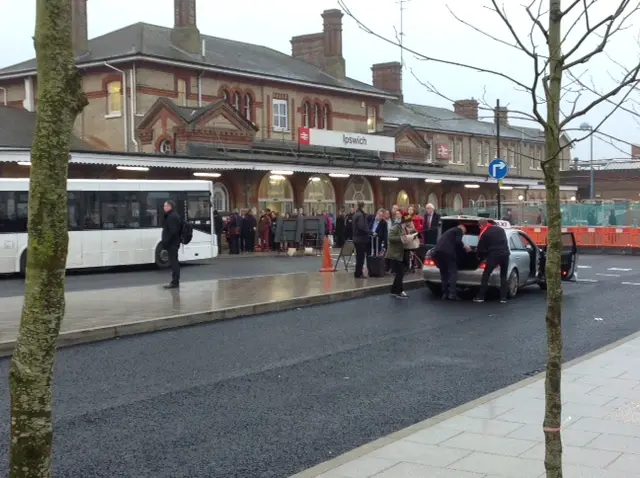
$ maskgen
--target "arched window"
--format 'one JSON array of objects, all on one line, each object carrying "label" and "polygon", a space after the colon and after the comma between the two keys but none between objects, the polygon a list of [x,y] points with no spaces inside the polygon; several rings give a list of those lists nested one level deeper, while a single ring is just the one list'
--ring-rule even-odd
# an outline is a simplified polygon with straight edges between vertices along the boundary
[{"label": "arched window", "polygon": [[272,174],[267,174],[262,180],[258,189],[259,209],[269,209],[283,214],[293,212],[293,190],[290,182],[287,177],[280,175]]},{"label": "arched window", "polygon": [[242,112],[241,106],[242,108],[242,96],[239,92],[234,92],[232,98],[232,105],[234,109],[240,113],[240,112]]},{"label": "arched window", "polygon": [[179,106],[187,106],[187,90],[186,81],[183,79],[178,79],[177,82],[177,102]]},{"label": "arched window", "polygon": [[369,182],[366,178],[359,176],[351,179],[345,191],[344,197],[347,208],[352,207],[356,207],[358,202],[364,202],[365,206],[365,210],[368,214],[374,212],[373,202],[374,203],[373,191]]},{"label": "arched window", "polygon": [[214,183],[213,188],[212,205],[214,210],[216,210],[220,212],[225,211],[229,211],[229,196],[228,192],[226,188],[223,184],[219,183]]},{"label": "arched window", "polygon": [[221,93],[223,93],[223,97],[224,101],[225,101],[231,104],[231,97],[228,91],[226,89]]},{"label": "arched window", "polygon": [[331,129],[329,128],[330,122],[330,110],[329,106],[325,104],[322,109],[322,113],[323,119],[322,124],[323,122],[323,129]]},{"label": "arched window", "polygon": [[434,193],[430,193],[428,197],[428,198],[427,202],[433,205],[436,210],[438,209],[438,196]]},{"label": "arched window", "polygon": [[453,202],[453,205],[454,213],[458,213],[463,210],[463,199],[461,195],[459,194],[455,194]]},{"label": "arched window", "polygon": [[485,209],[486,207],[486,199],[484,195],[479,195],[477,200],[476,203],[476,207],[479,209]]},{"label": "arched window", "polygon": [[165,155],[169,155],[173,154],[174,150],[172,141],[169,139],[163,139],[158,145],[158,152],[161,154]]},{"label": "arched window", "polygon": [[251,95],[247,93],[244,97],[244,114],[245,118],[249,121],[253,121],[252,114],[252,108],[253,104]]},{"label": "arched window", "polygon": [[407,192],[403,190],[401,190],[398,194],[397,196],[396,203],[400,208],[405,209],[410,205],[410,202],[409,197]]},{"label": "arched window", "polygon": [[309,127],[311,126],[310,115],[310,109],[311,111],[310,105],[307,101],[303,104],[302,119],[302,126],[305,127]]},{"label": "arched window", "polygon": [[332,213],[336,213],[336,201],[334,188],[330,178],[324,175],[317,175],[310,178],[304,190],[304,209],[306,214],[311,214],[315,211],[316,212],[324,211]]},{"label": "arched window", "polygon": [[122,113],[122,100],[121,81],[114,81],[110,82],[106,85],[107,89],[107,116],[120,116]]},{"label": "arched window", "polygon": [[313,127],[316,128],[321,128],[321,112],[320,107],[318,104],[314,104],[313,107]]}]

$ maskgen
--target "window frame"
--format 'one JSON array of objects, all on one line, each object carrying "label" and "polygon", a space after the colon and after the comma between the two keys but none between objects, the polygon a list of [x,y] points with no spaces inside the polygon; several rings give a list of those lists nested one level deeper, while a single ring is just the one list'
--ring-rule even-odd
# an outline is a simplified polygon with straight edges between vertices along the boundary
[{"label": "window frame", "polygon": [[366,106],[367,120],[367,133],[373,133],[377,132],[377,106],[368,105]]},{"label": "window frame", "polygon": [[[178,78],[176,82],[177,97],[177,101],[179,106],[187,106],[187,81],[182,78]],[[183,88],[180,87],[183,86]]]},{"label": "window frame", "polygon": [[478,141],[476,147],[476,157],[477,155],[476,161],[476,165],[478,166],[482,166],[483,154],[483,143],[482,141]]},{"label": "window frame", "polygon": [[[284,132],[282,133],[290,132],[289,105],[288,100],[274,98],[272,101],[272,130],[276,132]],[[284,107],[284,113],[280,112],[280,107]],[[285,126],[280,125],[284,119]]]},{"label": "window frame", "polygon": [[252,112],[253,104],[253,98],[251,94],[247,93],[245,93],[243,98],[243,102],[242,106],[245,119],[250,122],[253,122],[253,116]]},{"label": "window frame", "polygon": [[[122,117],[123,113],[123,105],[122,84],[122,80],[114,80],[109,82],[105,85],[107,96],[107,112],[105,116],[108,118],[113,118]],[[118,97],[119,109],[112,109],[112,100]],[[117,92],[111,90],[112,85],[118,85],[118,89]]]}]

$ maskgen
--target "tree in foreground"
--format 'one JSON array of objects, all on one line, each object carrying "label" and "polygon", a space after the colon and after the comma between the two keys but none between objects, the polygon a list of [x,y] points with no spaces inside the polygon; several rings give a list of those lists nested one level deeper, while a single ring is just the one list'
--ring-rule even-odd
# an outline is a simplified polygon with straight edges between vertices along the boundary
[{"label": "tree in foreground", "polygon": [[16,347],[12,359],[9,375],[11,399],[11,426],[9,478],[48,478],[52,476],[52,382],[56,344],[65,309],[64,285],[68,241],[67,178],[72,129],[76,117],[88,103],[82,90],[81,78],[75,66],[72,44],[72,19],[71,0],[37,0],[35,39],[37,66],[37,101],[36,128],[31,157],[28,223],[28,245],[25,298]]},{"label": "tree in foreground", "polygon": [[[625,102],[629,102],[638,85],[640,68],[638,54],[629,48],[631,42],[614,45],[618,35],[639,20],[640,0],[528,0],[524,6],[517,2],[509,2],[509,10],[522,9],[529,22],[527,28],[518,28],[511,21],[507,9],[495,0],[486,1],[484,7],[493,11],[501,20],[504,36],[486,32],[487,25],[475,25],[450,11],[460,23],[506,47],[515,49],[530,59],[531,67],[525,79],[478,65],[466,64],[416,51],[397,39],[388,38],[366,26],[348,6],[346,0],[339,0],[340,6],[364,31],[411,54],[418,60],[433,62],[488,75],[510,82],[517,90],[525,93],[531,103],[529,111],[517,111],[522,117],[538,123],[544,131],[546,155],[540,162],[545,181],[548,229],[547,258],[546,268],[547,290],[546,324],[548,356],[545,383],[545,411],[543,425],[545,440],[545,466],[547,478],[562,478],[562,452],[561,429],[562,425],[561,374],[563,341],[562,332],[562,313],[561,254],[562,250],[560,184],[561,137],[563,132],[582,129],[571,127],[581,118],[596,108],[606,107],[606,111],[597,125],[588,127],[588,134],[575,138],[570,144],[581,141],[594,134]],[[594,70],[603,68],[595,63],[603,57],[608,58],[620,71],[610,87],[602,89],[585,79],[591,66]],[[613,55],[621,46],[627,56],[626,64],[613,59]],[[433,84],[416,78],[431,92],[446,97]],[[495,52],[484,52],[478,54],[494,56]]]}]

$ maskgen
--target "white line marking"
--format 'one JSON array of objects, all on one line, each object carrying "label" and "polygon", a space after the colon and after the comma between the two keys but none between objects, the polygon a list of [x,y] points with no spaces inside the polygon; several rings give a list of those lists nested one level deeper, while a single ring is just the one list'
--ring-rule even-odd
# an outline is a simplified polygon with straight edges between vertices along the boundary
[{"label": "white line marking", "polygon": [[633,270],[630,268],[618,268],[615,267],[607,269],[609,271],[617,271],[628,272]]},{"label": "white line marking", "polygon": [[621,282],[622,285],[629,285],[636,286],[640,286],[640,282]]},{"label": "white line marking", "polygon": [[591,269],[592,266],[584,265],[578,265],[577,267],[580,269]]},{"label": "white line marking", "polygon": [[595,283],[599,282],[598,280],[594,279],[577,279],[578,282],[584,282]]},{"label": "white line marking", "polygon": [[596,273],[597,276],[610,277],[620,277],[620,275],[618,274],[612,274],[600,273]]}]

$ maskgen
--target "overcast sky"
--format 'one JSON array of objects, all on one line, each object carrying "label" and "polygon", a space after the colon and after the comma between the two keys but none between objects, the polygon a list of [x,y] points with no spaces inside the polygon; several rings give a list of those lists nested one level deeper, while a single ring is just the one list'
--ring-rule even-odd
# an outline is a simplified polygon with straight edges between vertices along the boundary
[{"label": "overcast sky", "polygon": [[[462,0],[434,1],[412,0],[405,4],[404,36],[405,45],[425,55],[474,65],[499,71],[526,84],[531,84],[532,71],[531,60],[523,53],[507,46],[501,45],[457,21],[447,7],[479,29],[511,42],[508,32],[496,14],[487,10],[488,0]],[[290,36],[322,31],[321,11],[338,7],[337,0],[319,0],[309,3],[291,0],[279,0],[275,3],[255,0],[199,0],[197,13],[199,29],[205,34],[268,46],[290,55]],[[452,108],[449,99],[484,98],[488,104],[495,104],[497,97],[512,110],[531,111],[531,96],[516,90],[509,81],[488,75],[417,59],[414,55],[405,52],[404,101]],[[169,27],[173,25],[173,0],[88,0],[89,32],[90,38],[136,22],[145,22]],[[362,31],[352,19],[344,16],[343,46],[348,76],[371,83],[371,64],[401,59],[399,49]],[[11,22],[5,22],[0,30],[0,66],[7,66],[34,56],[32,40],[35,20],[35,1],[11,2]],[[344,0],[359,20],[380,34],[393,40],[400,23],[400,6],[395,0],[378,0],[374,9],[370,0]],[[640,121],[628,113],[618,112],[602,126],[601,131],[629,142],[639,141]],[[633,27],[621,33],[609,50],[613,55],[613,59],[626,65],[637,61],[639,50],[634,37],[640,30],[639,14]],[[612,88],[612,75],[619,75],[620,69],[609,59],[604,57],[590,64],[582,79],[602,90]],[[615,147],[599,138],[594,141],[595,159],[628,157],[629,145],[619,144]],[[527,33],[531,25],[518,1],[508,10],[515,31]],[[582,121],[597,125],[611,108],[604,104],[571,127],[578,128]],[[574,147],[573,156],[585,160],[589,158],[589,141]],[[594,17],[602,18],[614,7],[601,0],[602,7],[592,9]],[[431,82],[439,91],[440,95],[431,92],[417,80]],[[583,106],[594,98],[586,94],[580,101]],[[572,41],[585,28],[575,27]],[[535,127],[535,123],[518,121],[522,125]],[[579,132],[569,131],[572,137],[580,136]],[[491,113],[482,113],[488,121]]]}]

